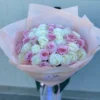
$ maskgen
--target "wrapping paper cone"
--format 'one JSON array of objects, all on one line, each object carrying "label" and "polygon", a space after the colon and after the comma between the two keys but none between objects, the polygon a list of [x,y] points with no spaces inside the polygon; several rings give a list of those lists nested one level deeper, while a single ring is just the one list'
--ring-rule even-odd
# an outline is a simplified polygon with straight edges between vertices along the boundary
[{"label": "wrapping paper cone", "polygon": [[27,29],[27,25],[26,22],[27,24],[27,19],[22,19],[24,20],[21,20],[6,26],[2,29],[0,31],[0,45],[1,49],[2,49],[9,59],[10,59],[15,63],[17,64],[18,63],[17,58],[15,54],[14,48],[15,46],[15,42],[16,36],[17,34],[15,33],[19,33]]},{"label": "wrapping paper cone", "polygon": [[[83,16],[81,19],[78,15],[78,7],[73,7],[60,10],[50,7],[42,5],[32,4],[31,3],[29,7],[28,18],[17,22],[7,26],[0,30],[0,44],[1,48],[8,57],[9,58],[11,63],[13,64],[21,70],[26,72],[27,73],[34,79],[47,85],[52,86],[58,84],[62,82],[68,78],[76,72],[81,68],[87,64],[93,57],[95,53],[99,50],[100,40],[100,30],[93,25],[86,16]],[[86,41],[88,49],[87,50],[87,55],[86,59],[79,61],[74,64],[69,66],[69,67],[64,66],[58,67],[46,67],[41,68],[35,65],[21,65],[18,61],[17,56],[15,52],[15,45],[18,39],[21,38],[22,34],[22,30],[23,31],[27,29],[30,29],[35,26],[43,23],[56,24],[61,24],[74,30],[80,34]]]}]

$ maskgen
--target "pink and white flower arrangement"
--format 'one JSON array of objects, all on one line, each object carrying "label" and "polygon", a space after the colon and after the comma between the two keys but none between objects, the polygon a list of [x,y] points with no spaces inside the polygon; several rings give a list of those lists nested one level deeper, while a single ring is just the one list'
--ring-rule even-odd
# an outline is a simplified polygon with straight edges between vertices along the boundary
[{"label": "pink and white flower arrangement", "polygon": [[84,48],[85,45],[86,47],[86,41],[82,39],[81,35],[78,33],[62,25],[50,24],[41,24],[37,26],[39,27],[35,27],[33,28],[29,31],[27,31],[27,35],[23,34],[23,38],[21,42],[19,41],[17,42],[16,47],[16,53],[18,56],[19,62],[23,64],[27,62],[31,62],[26,64],[36,65],[41,66],[39,67],[48,66],[55,67],[64,65],[67,66],[72,64],[78,61],[79,60],[86,58],[87,54],[87,52]]}]

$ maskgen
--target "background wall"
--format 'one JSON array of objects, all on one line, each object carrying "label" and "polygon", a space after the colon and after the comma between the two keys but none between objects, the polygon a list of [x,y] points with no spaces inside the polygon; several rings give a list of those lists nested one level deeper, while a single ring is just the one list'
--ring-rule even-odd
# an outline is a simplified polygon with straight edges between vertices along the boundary
[{"label": "background wall", "polygon": [[[84,15],[82,14],[86,14],[90,19],[96,26],[100,27],[100,0],[5,0],[0,0],[0,28],[8,24],[13,22],[24,18],[27,17],[28,6],[30,3],[34,3],[43,4],[51,6],[59,6],[63,8],[67,7],[74,6],[78,5],[79,7],[79,15],[82,16]],[[77,73],[71,77],[71,79],[70,84],[65,88],[68,90],[76,90],[87,91],[91,91],[100,92],[100,78],[99,80],[100,74],[100,52],[98,52],[89,64],[83,68]],[[35,87],[35,84],[33,80],[27,75],[26,74],[15,67],[9,64],[7,57],[4,54],[0,49],[0,85],[11,86],[28,87]]]}]

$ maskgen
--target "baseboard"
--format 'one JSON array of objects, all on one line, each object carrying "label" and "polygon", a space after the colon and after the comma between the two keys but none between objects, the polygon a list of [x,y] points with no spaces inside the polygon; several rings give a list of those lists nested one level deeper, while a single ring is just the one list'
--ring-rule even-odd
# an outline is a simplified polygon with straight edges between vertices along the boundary
[{"label": "baseboard", "polygon": [[[19,87],[9,86],[0,86],[0,100],[11,100],[11,98],[18,98],[15,100],[24,100],[22,99],[27,100],[32,100],[32,98],[36,98],[33,100],[39,100],[39,92],[34,88]],[[68,91],[67,90],[63,92],[63,97],[62,95],[63,100],[100,100],[100,92],[92,92],[78,91],[70,91],[72,90]],[[31,99],[26,99],[26,98],[30,98]]]}]

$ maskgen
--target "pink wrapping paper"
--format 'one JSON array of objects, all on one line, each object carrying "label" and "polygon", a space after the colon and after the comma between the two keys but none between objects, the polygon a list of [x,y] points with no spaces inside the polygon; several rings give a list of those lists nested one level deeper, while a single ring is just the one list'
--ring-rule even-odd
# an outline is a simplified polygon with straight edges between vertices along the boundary
[{"label": "pink wrapping paper", "polygon": [[[87,64],[93,57],[95,53],[99,50],[100,40],[100,30],[93,25],[86,16],[82,17],[83,18],[78,17],[78,7],[65,8],[65,9],[60,10],[50,7],[42,5],[32,4],[31,3],[29,7],[28,18],[17,22],[7,26],[0,30],[0,44],[1,48],[8,57],[9,58],[11,63],[13,64],[21,70],[26,72],[27,73],[34,79],[47,85],[52,86],[58,84],[62,82],[68,78],[81,68]],[[14,50],[17,39],[21,37],[21,33],[23,30],[30,29],[35,26],[42,23],[46,23],[61,24],[69,27],[80,33],[86,41],[88,46],[88,53],[86,59],[85,59],[74,64],[68,67],[64,66],[60,67],[46,67],[41,68],[37,66],[33,65],[20,65],[18,62],[17,57]]]}]

